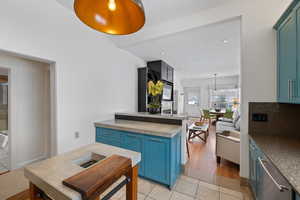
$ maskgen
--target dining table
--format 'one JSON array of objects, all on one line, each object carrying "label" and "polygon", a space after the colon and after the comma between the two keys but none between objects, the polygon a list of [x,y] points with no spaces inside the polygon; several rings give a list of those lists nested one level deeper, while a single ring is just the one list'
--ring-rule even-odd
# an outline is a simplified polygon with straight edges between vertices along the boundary
[{"label": "dining table", "polygon": [[209,112],[211,115],[215,115],[216,117],[216,121],[220,120],[219,119],[219,118],[224,117],[225,112],[226,114],[226,109],[213,109],[215,108],[211,109],[210,108]]}]

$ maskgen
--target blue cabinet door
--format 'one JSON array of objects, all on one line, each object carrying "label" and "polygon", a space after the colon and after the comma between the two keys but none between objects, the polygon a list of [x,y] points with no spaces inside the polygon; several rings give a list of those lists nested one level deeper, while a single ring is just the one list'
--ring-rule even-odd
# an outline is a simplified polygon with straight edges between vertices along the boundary
[{"label": "blue cabinet door", "polygon": [[176,145],[176,149],[175,151],[176,153],[175,158],[176,156],[175,163],[176,175],[179,175],[181,172],[181,134],[179,134],[174,138],[176,142],[175,141]]},{"label": "blue cabinet door", "polygon": [[175,183],[178,177],[181,172],[181,134],[179,133],[171,139],[171,150],[170,154],[171,158],[170,177],[170,187],[172,187]]},{"label": "blue cabinet door", "polygon": [[295,100],[295,87],[294,85],[297,80],[297,42],[296,44],[297,38],[297,26],[295,13],[291,13],[279,28],[277,33],[278,45],[278,89],[277,91],[278,101],[284,103],[293,103]]},{"label": "blue cabinet door", "polygon": [[156,137],[145,137],[144,140],[144,150],[145,158],[144,162],[145,170],[145,175],[146,177],[164,184],[170,185],[169,181],[170,179],[169,175],[170,165],[170,161],[169,163],[170,157],[170,147],[169,149],[170,140],[168,139]]},{"label": "blue cabinet door", "polygon": [[124,133],[123,144],[123,148],[138,152],[142,153],[141,154],[141,162],[139,164],[139,174],[140,176],[144,176],[144,163],[145,157],[144,159],[143,144],[143,136],[140,136],[136,134],[130,134],[126,133],[125,135]]},{"label": "blue cabinet door", "polygon": [[259,161],[259,159],[264,159],[264,157],[261,151],[259,150],[261,149],[256,149],[257,151],[256,169],[256,192],[257,196],[256,194],[256,199],[262,199],[262,196],[261,195],[266,191],[262,191],[264,190],[264,182],[263,184],[264,179],[262,178],[263,176],[264,170],[261,165]]},{"label": "blue cabinet door", "polygon": [[297,27],[297,74],[297,78],[293,85],[294,89],[295,97],[295,103],[296,103],[300,104],[300,4],[296,9]]},{"label": "blue cabinet door", "polygon": [[256,197],[257,193],[257,186],[256,169],[256,164],[257,156],[255,147],[250,141],[249,150],[249,172],[250,185],[255,197]]},{"label": "blue cabinet door", "polygon": [[295,195],[295,200],[300,200],[300,196],[297,192]]}]

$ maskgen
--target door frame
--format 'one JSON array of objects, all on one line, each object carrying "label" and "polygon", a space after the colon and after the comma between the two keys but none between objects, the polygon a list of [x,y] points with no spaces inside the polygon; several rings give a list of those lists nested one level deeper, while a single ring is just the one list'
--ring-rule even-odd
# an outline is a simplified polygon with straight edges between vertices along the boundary
[{"label": "door frame", "polygon": [[0,53],[6,54],[10,56],[13,56],[47,64],[49,69],[49,82],[50,86],[49,90],[50,114],[50,129],[48,139],[49,137],[48,146],[48,151],[41,157],[31,160],[26,161],[24,162],[18,163],[17,158],[17,151],[18,147],[14,141],[15,141],[14,135],[16,127],[12,122],[15,121],[15,116],[12,111],[12,105],[15,104],[16,98],[13,96],[11,91],[14,90],[14,82],[12,81],[14,76],[14,70],[7,65],[1,65],[0,68],[8,70],[8,130],[8,134],[9,144],[8,142],[9,167],[8,165],[9,170],[12,170],[20,168],[28,164],[51,157],[57,155],[57,74],[56,63],[57,62],[41,58],[25,55],[13,52],[4,51],[0,49]]}]

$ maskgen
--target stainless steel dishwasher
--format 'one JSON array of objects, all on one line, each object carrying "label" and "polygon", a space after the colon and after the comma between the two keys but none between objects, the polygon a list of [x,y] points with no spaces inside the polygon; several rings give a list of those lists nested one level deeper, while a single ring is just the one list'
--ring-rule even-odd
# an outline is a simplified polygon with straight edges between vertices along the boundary
[{"label": "stainless steel dishwasher", "polygon": [[259,157],[258,161],[259,169],[258,167],[259,172],[258,173],[260,177],[258,177],[259,182],[258,183],[257,188],[258,190],[257,199],[262,200],[292,200],[293,198],[293,190],[291,186],[287,181],[276,168],[267,158],[263,158]]}]

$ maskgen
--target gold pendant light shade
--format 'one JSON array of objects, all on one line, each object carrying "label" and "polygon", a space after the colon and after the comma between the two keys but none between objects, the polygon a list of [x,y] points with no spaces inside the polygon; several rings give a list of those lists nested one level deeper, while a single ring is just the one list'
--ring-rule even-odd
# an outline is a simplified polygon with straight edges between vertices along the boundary
[{"label": "gold pendant light shade", "polygon": [[77,16],[81,21],[90,27],[101,32],[116,35],[124,35],[133,33],[137,31],[142,28],[145,23],[145,15],[143,6],[141,0],[74,0],[74,9]]}]

